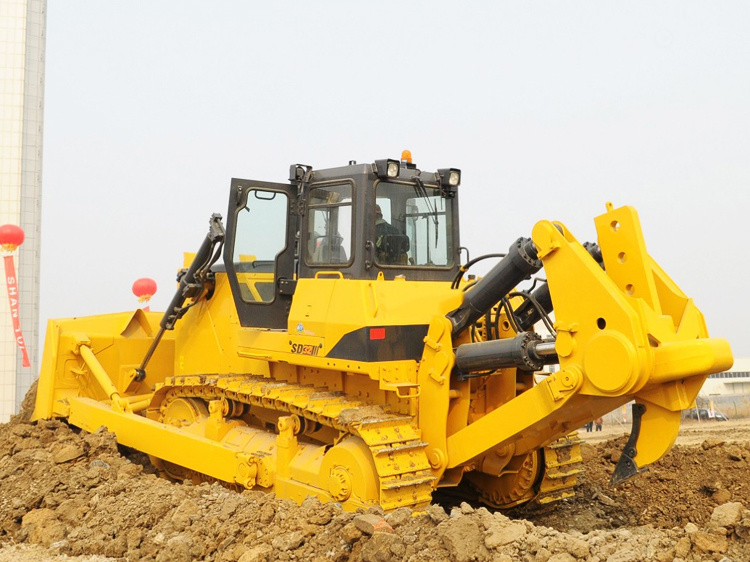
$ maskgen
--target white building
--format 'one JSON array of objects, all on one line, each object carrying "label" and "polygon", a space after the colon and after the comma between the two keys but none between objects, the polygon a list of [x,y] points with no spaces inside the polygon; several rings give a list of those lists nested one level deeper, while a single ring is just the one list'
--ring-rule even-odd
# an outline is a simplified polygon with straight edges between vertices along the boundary
[{"label": "white building", "polygon": [[16,346],[4,272],[0,284],[0,422],[6,422],[17,410],[27,390],[37,375],[40,352],[37,348],[39,325],[39,281],[44,73],[46,14],[46,0],[1,0],[0,5],[0,117],[0,224],[12,224],[20,226],[25,231],[25,242],[15,254],[15,263],[19,293],[19,317],[31,365],[23,369],[21,354]]},{"label": "white building", "polygon": [[701,391],[701,395],[706,397],[736,395],[743,395],[750,396],[750,358],[735,358],[734,365],[729,371],[710,375],[704,384]]}]

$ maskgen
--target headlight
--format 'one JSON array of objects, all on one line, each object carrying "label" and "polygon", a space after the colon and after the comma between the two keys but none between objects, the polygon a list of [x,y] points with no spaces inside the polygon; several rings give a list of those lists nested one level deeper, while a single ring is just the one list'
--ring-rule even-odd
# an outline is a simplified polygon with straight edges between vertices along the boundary
[{"label": "headlight", "polygon": [[375,169],[377,176],[381,179],[390,179],[398,177],[400,172],[400,164],[398,160],[387,159],[375,160]]},{"label": "headlight", "polygon": [[455,188],[460,185],[460,181],[461,171],[458,169],[449,168],[451,169],[438,169],[438,175],[440,179],[441,186],[445,189],[446,188]]}]

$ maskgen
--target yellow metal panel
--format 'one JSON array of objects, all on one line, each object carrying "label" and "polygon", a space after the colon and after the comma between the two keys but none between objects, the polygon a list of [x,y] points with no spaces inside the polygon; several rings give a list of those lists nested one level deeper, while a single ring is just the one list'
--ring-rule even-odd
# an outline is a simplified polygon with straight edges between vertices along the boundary
[{"label": "yellow metal panel", "polygon": [[[555,310],[555,326],[558,332],[556,345],[562,369],[573,367],[582,369],[586,374],[581,389],[581,393],[601,396],[625,394],[644,383],[650,366],[648,359],[649,343],[638,314],[629,303],[627,298],[587,252],[563,226],[541,221],[535,225],[532,236],[536,245],[547,250],[543,261]],[[617,360],[609,360],[613,353]]]},{"label": "yellow metal panel", "polygon": [[[288,334],[293,337],[299,335],[325,338],[325,346],[319,355],[327,353],[345,334],[366,326],[410,325],[427,324],[432,317],[445,315],[462,303],[463,293],[459,290],[451,290],[447,282],[402,281],[380,279],[375,281],[329,278],[298,280],[288,322]],[[309,344],[317,344],[320,340],[310,338]],[[251,343],[261,343],[262,336],[254,336],[259,341]],[[250,344],[246,338],[244,343]]]},{"label": "yellow metal panel", "polygon": [[213,297],[208,301],[202,301],[189,310],[185,316],[175,326],[175,345],[174,374],[181,374],[227,372],[254,372],[254,363],[237,356],[237,334],[239,323],[226,273],[217,273]]},{"label": "yellow metal panel", "polygon": [[437,478],[442,475],[447,465],[447,447],[446,443],[450,388],[450,375],[455,359],[452,349],[450,321],[444,317],[435,317],[430,325],[425,341],[425,347],[423,357],[419,367],[418,380],[421,392],[419,402],[418,423],[424,439],[429,445],[427,449],[427,456],[434,474]]},{"label": "yellow metal panel", "polygon": [[633,207],[625,206],[615,209],[608,203],[607,208],[608,212],[595,218],[598,238],[607,273],[623,293],[643,299],[657,314],[661,314],[661,308],[648,255],[646,249],[637,213]]}]

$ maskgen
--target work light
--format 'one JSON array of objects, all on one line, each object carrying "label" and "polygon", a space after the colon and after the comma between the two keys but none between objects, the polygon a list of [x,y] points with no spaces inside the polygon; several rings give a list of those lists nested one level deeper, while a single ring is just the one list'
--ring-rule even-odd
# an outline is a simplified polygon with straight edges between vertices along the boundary
[{"label": "work light", "polygon": [[460,182],[460,176],[461,172],[457,169],[449,168],[451,169],[439,169],[438,174],[440,178],[441,184],[445,188],[455,188],[459,186]]},{"label": "work light", "polygon": [[375,160],[376,172],[377,176],[381,179],[389,179],[398,177],[400,169],[400,164],[398,160],[388,159]]}]

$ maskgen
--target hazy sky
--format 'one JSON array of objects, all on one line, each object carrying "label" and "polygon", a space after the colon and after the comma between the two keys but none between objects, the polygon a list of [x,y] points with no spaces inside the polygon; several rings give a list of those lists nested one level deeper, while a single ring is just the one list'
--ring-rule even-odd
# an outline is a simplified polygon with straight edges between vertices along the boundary
[{"label": "hazy sky", "polygon": [[529,235],[537,219],[562,220],[580,241],[595,239],[593,217],[605,211],[605,202],[634,205],[639,210],[649,252],[704,312],[711,335],[729,338],[736,356],[750,356],[750,330],[747,321],[750,268],[746,221],[750,200],[750,2],[271,2],[109,1],[48,2],[43,189],[41,319],[129,310],[138,305],[130,287],[137,277],[153,277],[160,286],[151,308],[162,310],[170,300],[183,251],[195,251],[206,233],[211,212],[226,214],[230,177],[285,181],[292,162],[321,168],[392,157],[409,147],[420,169],[462,168],[461,195],[462,242],[474,255],[506,249],[515,238]]}]

